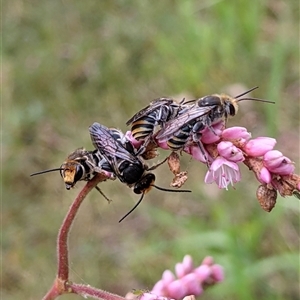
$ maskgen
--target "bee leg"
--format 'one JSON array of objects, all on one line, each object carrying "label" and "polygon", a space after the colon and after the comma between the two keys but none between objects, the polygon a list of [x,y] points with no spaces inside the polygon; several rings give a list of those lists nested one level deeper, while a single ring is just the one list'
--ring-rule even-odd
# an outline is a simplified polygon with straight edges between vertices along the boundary
[{"label": "bee leg", "polygon": [[96,187],[95,187],[98,192],[106,199],[108,203],[112,202],[112,200],[107,197],[101,190],[97,185]]},{"label": "bee leg", "polygon": [[163,164],[168,160],[169,156],[167,156],[163,161],[155,165],[148,169],[146,170],[151,171],[155,169]]}]

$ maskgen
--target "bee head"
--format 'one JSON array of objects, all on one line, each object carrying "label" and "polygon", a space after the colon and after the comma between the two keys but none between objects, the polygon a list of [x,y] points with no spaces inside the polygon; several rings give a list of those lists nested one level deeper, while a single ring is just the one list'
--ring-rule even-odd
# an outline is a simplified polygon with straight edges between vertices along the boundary
[{"label": "bee head", "polygon": [[79,162],[75,161],[68,161],[64,163],[63,163],[60,169],[60,173],[65,183],[66,189],[68,190],[73,187],[76,183],[78,181],[82,180],[85,174],[84,168],[83,167]]}]

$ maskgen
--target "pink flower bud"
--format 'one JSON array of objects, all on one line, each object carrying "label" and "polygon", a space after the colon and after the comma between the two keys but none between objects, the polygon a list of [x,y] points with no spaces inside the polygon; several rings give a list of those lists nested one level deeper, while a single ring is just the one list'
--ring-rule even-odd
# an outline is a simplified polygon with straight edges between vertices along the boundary
[{"label": "pink flower bud", "polygon": [[197,278],[197,275],[193,273],[191,273],[182,278],[181,281],[182,285],[183,285],[186,287],[187,291],[185,295],[192,294],[196,296],[200,295],[203,291],[200,283]]},{"label": "pink flower bud", "polygon": [[262,183],[270,183],[271,181],[271,175],[269,171],[266,167],[262,167],[261,171],[260,169],[259,177],[259,181]]},{"label": "pink flower bud", "polygon": [[193,264],[193,260],[191,256],[189,255],[185,255],[183,259],[183,262],[182,262],[185,267],[186,273],[191,272],[194,268]]},{"label": "pink flower bud", "polygon": [[246,128],[242,127],[232,127],[225,129],[222,133],[222,139],[227,140],[232,140],[243,139],[247,141],[248,140],[251,138],[251,133],[248,132]]},{"label": "pink flower bud", "polygon": [[168,293],[166,294],[170,297],[173,297],[177,299],[183,298],[183,297],[187,295],[187,291],[186,287],[182,284],[181,280],[176,280],[174,281],[168,285],[167,290]]},{"label": "pink flower bud", "polygon": [[130,141],[130,142],[133,146],[134,148],[139,149],[140,147],[143,143],[143,141],[139,141],[134,138],[131,131],[127,131],[125,134],[126,139]]},{"label": "pink flower bud", "polygon": [[220,155],[221,156],[230,161],[237,162],[239,162],[244,161],[245,157],[244,159],[243,153],[242,151],[232,144],[232,142],[226,141],[221,141],[217,146],[218,151]]},{"label": "pink flower bud", "polygon": [[211,267],[206,265],[199,265],[201,266],[197,267],[194,271],[197,275],[199,282],[203,282],[209,278],[211,274]]},{"label": "pink flower bud", "polygon": [[201,141],[206,144],[211,144],[216,142],[220,140],[220,137],[224,128],[224,120],[213,125],[212,124],[212,128],[206,127],[201,133]]},{"label": "pink flower bud", "polygon": [[216,281],[214,282],[220,282],[224,280],[224,270],[222,266],[217,264],[216,264],[211,267],[212,274],[212,278]]},{"label": "pink flower bud", "polygon": [[247,142],[243,149],[249,156],[258,157],[263,155],[267,152],[273,149],[276,143],[276,140],[272,138],[266,137],[258,137]]},{"label": "pink flower bud", "polygon": [[161,148],[165,150],[169,150],[169,148],[167,144],[167,141],[161,141],[163,142],[156,140],[155,139],[156,144]]},{"label": "pink flower bud", "polygon": [[185,269],[183,264],[181,263],[177,263],[175,266],[175,273],[178,278],[181,278],[186,275]]},{"label": "pink flower bud", "polygon": [[288,175],[293,173],[295,169],[295,167],[290,159],[284,156],[281,152],[276,150],[273,150],[268,152],[264,155],[263,162],[265,167],[271,172],[275,174],[284,175]]},{"label": "pink flower bud", "polygon": [[203,259],[202,263],[203,265],[207,265],[210,266],[214,264],[214,260],[212,256],[207,256]]},{"label": "pink flower bud", "polygon": [[[205,163],[207,162],[203,154],[200,149],[197,145],[192,145],[187,147],[186,148],[185,146],[184,151],[189,154],[195,159],[201,162]],[[204,150],[208,161],[212,161],[212,159],[211,157],[206,150]]]},{"label": "pink flower bud", "polygon": [[162,279],[165,285],[169,284],[170,283],[175,280],[175,277],[173,273],[169,270],[166,270],[163,272]]}]

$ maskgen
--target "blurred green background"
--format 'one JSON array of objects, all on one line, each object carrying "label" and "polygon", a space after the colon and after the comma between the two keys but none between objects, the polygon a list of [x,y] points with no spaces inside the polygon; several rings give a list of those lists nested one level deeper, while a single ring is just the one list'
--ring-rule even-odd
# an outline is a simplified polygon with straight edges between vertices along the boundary
[{"label": "blurred green background", "polygon": [[[234,96],[256,85],[261,86],[252,96],[276,101],[276,105],[248,102],[241,102],[239,115],[229,121],[229,125],[246,126],[254,137],[266,135],[277,138],[277,149],[282,151],[295,162],[299,172],[299,1],[263,1],[77,1],[28,1],[12,0],[3,3],[2,102],[3,129],[2,134],[2,242],[3,260],[1,292],[3,299],[41,299],[53,282],[56,272],[56,239],[58,230],[70,205],[85,183],[81,182],[72,190],[67,192],[58,172],[30,178],[29,173],[60,166],[70,152],[81,146],[93,150],[87,127],[95,121],[127,131],[125,121],[156,97],[171,96],[176,99],[200,97],[207,94],[225,92]],[[218,189],[217,185],[204,185],[206,166],[183,155],[181,169],[189,171],[189,179],[184,187],[193,190],[192,194],[170,194],[154,190],[146,196],[139,208],[120,225],[118,221],[134,204],[139,197],[118,181],[102,183],[100,188],[114,201],[109,205],[95,189],[90,193],[84,203],[73,227],[70,239],[71,281],[86,283],[123,295],[132,289],[150,289],[165,269],[174,270],[174,264],[190,253],[198,265],[206,255],[212,255],[225,269],[226,278],[223,283],[206,291],[201,299],[299,299],[299,201],[295,198],[279,198],[272,213],[267,213],[260,208],[255,196],[258,183],[251,172],[242,167],[242,181],[228,191]],[[173,176],[165,165],[155,171],[158,185],[168,187]],[[61,299],[81,299],[74,295],[63,295]],[[161,152],[161,160],[168,152]]]}]

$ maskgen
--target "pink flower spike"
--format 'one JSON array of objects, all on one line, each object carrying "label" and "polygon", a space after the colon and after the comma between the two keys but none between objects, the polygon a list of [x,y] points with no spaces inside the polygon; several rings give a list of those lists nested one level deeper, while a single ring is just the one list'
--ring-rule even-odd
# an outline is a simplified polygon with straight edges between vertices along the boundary
[{"label": "pink flower spike", "polygon": [[225,188],[227,191],[227,188],[229,184],[233,185],[233,183],[239,182],[241,178],[240,171],[238,166],[235,162],[231,162],[222,157],[217,157],[213,162],[210,168],[206,174],[204,181],[209,184],[215,182],[218,184],[219,188]]},{"label": "pink flower spike", "polygon": [[230,161],[237,162],[241,162],[245,159],[242,151],[232,144],[232,142],[228,141],[221,141],[217,146],[218,151],[219,155]]},{"label": "pink flower spike", "polygon": [[262,183],[270,183],[271,181],[271,175],[269,171],[266,167],[262,167],[262,168],[259,173],[259,181]]},{"label": "pink flower spike", "polygon": [[269,151],[273,149],[276,143],[276,140],[272,138],[266,137],[258,137],[247,142],[243,149],[249,156],[256,157],[262,156]]},{"label": "pink flower spike", "polygon": [[247,141],[248,140],[251,138],[251,133],[248,132],[246,128],[242,127],[232,127],[225,129],[222,133],[222,139],[225,140],[232,140],[243,139]]}]

